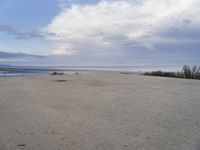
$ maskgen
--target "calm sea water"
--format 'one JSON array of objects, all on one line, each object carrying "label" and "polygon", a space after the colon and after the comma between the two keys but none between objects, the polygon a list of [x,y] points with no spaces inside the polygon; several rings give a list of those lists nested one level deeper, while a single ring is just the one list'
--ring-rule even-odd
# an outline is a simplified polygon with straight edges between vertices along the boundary
[{"label": "calm sea water", "polygon": [[157,70],[168,71],[176,71],[180,69],[179,67],[165,67],[151,66],[153,67],[147,66],[149,67],[145,66],[58,66],[56,67],[0,67],[0,77],[4,77],[21,76],[33,76],[44,75],[48,75],[55,71],[60,72],[62,72],[66,74],[73,74],[77,72],[82,73],[88,73],[102,71],[117,71],[122,72],[139,73],[147,71],[153,71]]}]

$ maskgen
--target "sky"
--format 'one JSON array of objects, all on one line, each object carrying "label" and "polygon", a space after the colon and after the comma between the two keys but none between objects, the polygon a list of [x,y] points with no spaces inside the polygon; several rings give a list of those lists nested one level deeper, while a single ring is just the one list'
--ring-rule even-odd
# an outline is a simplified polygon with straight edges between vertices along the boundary
[{"label": "sky", "polygon": [[200,65],[200,1],[198,0],[105,0],[0,0],[0,64],[21,65],[87,65],[91,66],[96,65],[100,66],[104,65],[115,66],[180,66],[185,64],[192,65]]}]

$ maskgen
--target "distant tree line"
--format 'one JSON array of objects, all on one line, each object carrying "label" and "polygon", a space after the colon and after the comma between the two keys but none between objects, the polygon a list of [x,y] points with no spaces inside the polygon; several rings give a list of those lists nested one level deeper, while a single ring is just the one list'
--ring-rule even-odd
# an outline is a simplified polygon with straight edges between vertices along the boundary
[{"label": "distant tree line", "polygon": [[174,72],[167,72],[159,71],[145,72],[144,75],[153,76],[168,77],[180,78],[191,79],[196,79],[200,80],[200,67],[196,66],[196,65],[192,67],[191,67],[187,65],[185,65],[184,67],[183,65],[182,71]]}]

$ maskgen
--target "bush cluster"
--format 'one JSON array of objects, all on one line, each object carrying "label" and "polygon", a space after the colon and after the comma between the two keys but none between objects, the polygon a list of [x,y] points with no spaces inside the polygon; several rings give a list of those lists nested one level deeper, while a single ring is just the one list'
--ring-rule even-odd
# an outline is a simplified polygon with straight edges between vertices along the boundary
[{"label": "bush cluster", "polygon": [[187,65],[186,65],[184,66],[183,66],[182,70],[177,72],[169,72],[157,71],[147,72],[143,74],[146,75],[153,76],[168,77],[180,78],[191,79],[199,79],[200,81],[200,67],[197,67],[196,65],[192,67],[191,67]]}]

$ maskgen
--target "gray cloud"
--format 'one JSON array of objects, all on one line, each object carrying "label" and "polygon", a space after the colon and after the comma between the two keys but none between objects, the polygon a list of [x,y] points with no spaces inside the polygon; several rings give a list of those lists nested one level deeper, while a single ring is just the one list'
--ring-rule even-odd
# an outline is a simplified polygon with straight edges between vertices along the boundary
[{"label": "gray cloud", "polygon": [[44,37],[39,31],[25,32],[21,32],[17,30],[10,26],[6,25],[0,24],[0,32],[3,32],[13,36],[20,39],[24,39],[39,38],[44,38]]},{"label": "gray cloud", "polygon": [[16,59],[31,58],[44,58],[46,57],[41,55],[37,55],[22,53],[14,53],[8,52],[0,51],[0,59]]},{"label": "gray cloud", "polygon": [[182,40],[200,40],[200,31],[199,29],[200,23],[189,21],[191,20],[187,20],[187,23],[186,20],[181,20],[181,23],[177,24],[173,23],[171,25],[167,26],[164,27],[166,28],[162,28],[158,31],[157,31],[156,35],[162,38],[170,38]]}]

